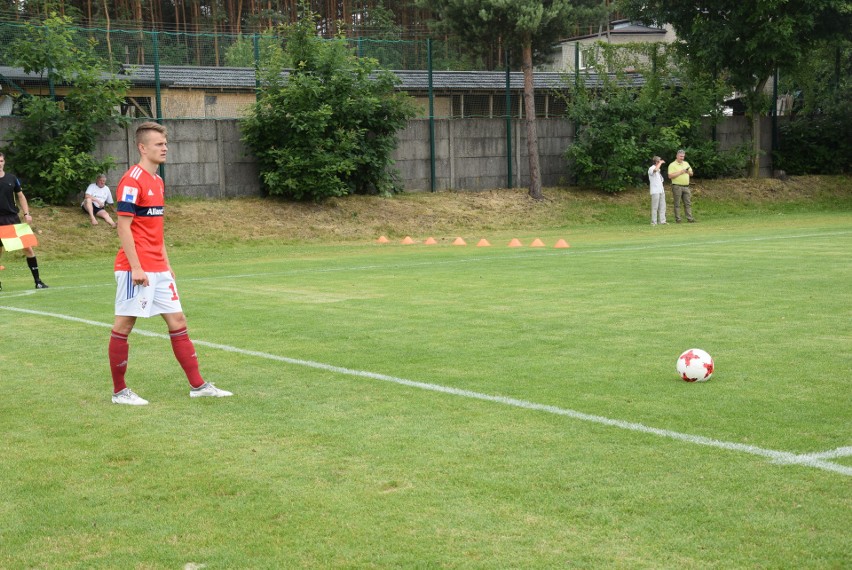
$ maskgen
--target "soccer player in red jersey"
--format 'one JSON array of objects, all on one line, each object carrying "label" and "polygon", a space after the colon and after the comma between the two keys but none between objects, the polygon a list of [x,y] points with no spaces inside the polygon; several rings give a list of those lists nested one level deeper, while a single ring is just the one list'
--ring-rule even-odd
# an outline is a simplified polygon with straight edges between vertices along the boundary
[{"label": "soccer player in red jersey", "polygon": [[185,372],[191,386],[190,397],[225,397],[233,394],[204,381],[200,373],[196,353],[187,331],[187,326],[164,242],[163,224],[164,204],[164,183],[156,171],[167,159],[167,131],[162,125],[152,122],[144,122],[137,129],[135,138],[141,161],[126,172],[119,183],[117,193],[118,234],[121,246],[116,257],[114,269],[117,285],[115,305],[115,320],[110,340],[108,353],[114,388],[112,403],[129,405],[145,405],[149,402],[127,388],[125,381],[129,350],[127,339],[138,317],[162,316],[168,327],[174,354]]}]

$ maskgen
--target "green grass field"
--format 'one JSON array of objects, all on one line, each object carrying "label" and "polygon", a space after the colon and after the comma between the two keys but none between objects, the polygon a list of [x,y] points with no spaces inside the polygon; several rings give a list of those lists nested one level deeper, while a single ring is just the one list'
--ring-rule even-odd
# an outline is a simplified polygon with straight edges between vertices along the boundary
[{"label": "green grass field", "polygon": [[[128,385],[152,403],[139,409],[112,405],[106,350],[113,309],[112,255],[41,263],[50,290],[34,291],[24,264],[6,255],[0,314],[0,568],[852,568],[852,391],[852,213],[812,212],[725,219],[655,228],[626,224],[464,236],[468,247],[361,243],[279,246],[271,242],[171,249],[184,306],[205,378],[237,394],[232,398],[192,400],[159,318],[141,321],[131,339]],[[700,347],[714,355],[717,371],[707,384],[686,384],[673,370],[681,350]],[[544,239],[547,248],[506,248],[511,237]],[[572,244],[566,251],[551,247],[558,237]],[[493,247],[473,247],[484,236]]]}]

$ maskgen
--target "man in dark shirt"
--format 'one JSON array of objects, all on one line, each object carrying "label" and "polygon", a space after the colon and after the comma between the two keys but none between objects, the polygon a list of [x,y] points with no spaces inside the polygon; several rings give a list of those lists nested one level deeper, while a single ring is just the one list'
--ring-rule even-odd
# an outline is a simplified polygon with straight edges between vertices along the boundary
[{"label": "man in dark shirt", "polygon": [[[20,224],[19,209],[15,202],[15,195],[23,213],[24,219],[27,224],[32,223],[32,218],[27,201],[22,191],[20,182],[14,175],[5,172],[5,156],[0,152],[0,226]],[[32,247],[26,247],[24,250],[29,268],[34,279],[36,289],[46,289],[47,285],[40,280],[37,260]],[[0,255],[2,255],[3,247],[2,241],[0,241]],[[0,282],[0,292],[3,286]]]}]

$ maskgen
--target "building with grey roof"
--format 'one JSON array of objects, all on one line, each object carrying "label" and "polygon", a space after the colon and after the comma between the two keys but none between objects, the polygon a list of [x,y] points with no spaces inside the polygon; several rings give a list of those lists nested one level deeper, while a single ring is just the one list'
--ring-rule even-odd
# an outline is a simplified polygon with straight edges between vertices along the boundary
[{"label": "building with grey roof", "polygon": [[[155,117],[156,111],[158,84],[163,118],[238,118],[244,115],[246,108],[256,101],[257,82],[254,68],[168,66],[123,65],[119,74],[130,81],[130,88],[123,112],[134,117]],[[507,75],[501,71],[433,71],[431,76],[434,116],[443,118],[502,117],[506,115]],[[592,88],[601,82],[597,74],[572,75],[559,72],[540,71],[535,74],[536,103],[537,115],[541,117],[558,117],[564,115],[565,98],[579,78]],[[20,68],[0,66],[0,94],[19,96],[23,92],[39,95],[48,95],[47,79],[39,75],[26,73]],[[409,93],[417,102],[420,117],[429,117],[430,76],[427,70],[392,71],[399,80],[398,89]],[[510,72],[508,78],[508,89],[511,96],[511,116],[522,117],[523,74],[519,72]],[[645,80],[639,75],[632,75],[630,81],[637,86]],[[65,91],[65,86],[57,85],[54,90],[60,98]],[[6,109],[6,114],[11,114],[11,106],[0,103],[0,110]]]}]

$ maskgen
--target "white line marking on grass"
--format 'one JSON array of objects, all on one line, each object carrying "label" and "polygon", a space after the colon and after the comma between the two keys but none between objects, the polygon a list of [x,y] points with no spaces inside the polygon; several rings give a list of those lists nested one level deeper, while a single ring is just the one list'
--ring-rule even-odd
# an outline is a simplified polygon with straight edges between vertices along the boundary
[{"label": "white line marking on grass", "polygon": [[805,458],[821,460],[822,459],[834,459],[844,457],[852,456],[852,445],[847,447],[842,447],[822,452],[817,452],[806,454],[801,454],[796,457],[800,458]]},{"label": "white line marking on grass", "polygon": [[835,449],[824,452],[808,454],[810,456],[816,458],[837,458],[841,457],[852,456],[852,446],[848,446]]},{"label": "white line marking on grass", "polygon": [[2,299],[7,299],[32,295],[38,292],[34,289],[32,290],[27,290],[16,293],[3,293]]},{"label": "white line marking on grass", "polygon": [[[833,472],[852,477],[852,468],[823,460],[834,456],[819,457],[824,454],[800,455],[743,444],[718,440],[702,436],[688,434],[585,413],[569,409],[501,396],[492,395],[434,384],[427,383],[376,373],[345,368],[317,362],[287,357],[194,339],[194,344],[233,353],[286,363],[346,375],[382,381],[424,390],[506,405],[529,410],[538,411],[618,428],[715,448],[746,453],[771,459],[772,463],[801,465]],[[0,310],[4,310],[53,318],[105,328],[111,328],[111,324],[66,315],[5,306],[0,306]],[[169,339],[169,335],[135,329],[134,333],[144,336]],[[838,448],[844,450],[852,448]]]}]

